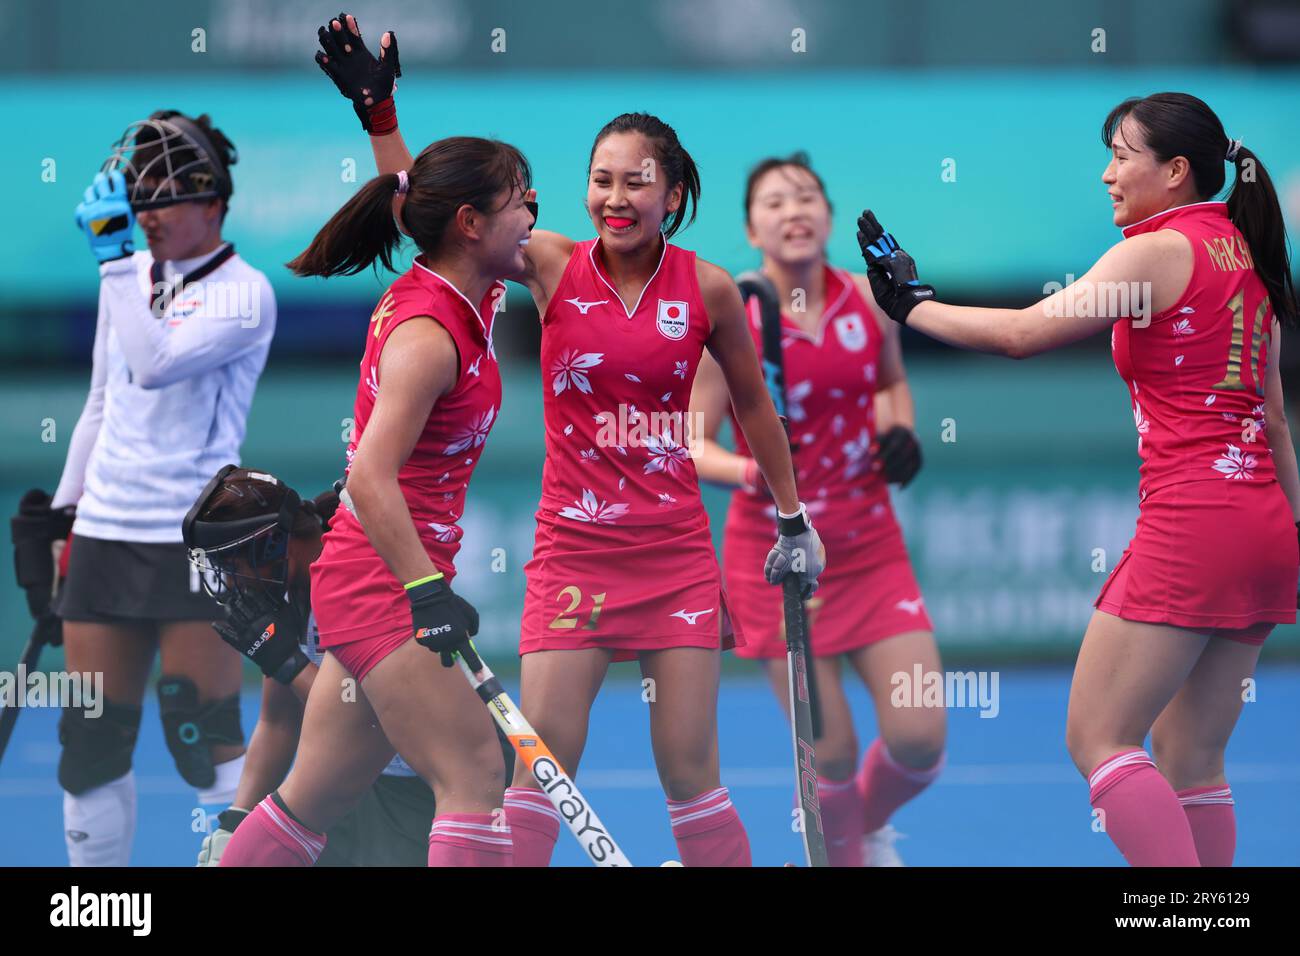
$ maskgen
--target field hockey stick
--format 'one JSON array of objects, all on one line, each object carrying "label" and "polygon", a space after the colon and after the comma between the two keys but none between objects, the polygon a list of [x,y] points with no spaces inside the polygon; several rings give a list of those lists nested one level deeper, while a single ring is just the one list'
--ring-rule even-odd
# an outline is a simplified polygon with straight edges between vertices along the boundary
[{"label": "field hockey stick", "polygon": [[494,720],[593,863],[602,867],[631,867],[632,863],[614,841],[574,782],[518,709],[489,667],[484,663],[471,643],[467,642],[456,653],[459,664],[474,690],[487,706]]},{"label": "field hockey stick", "polygon": [[[820,810],[814,741],[820,736],[820,710],[817,704],[809,644],[808,624],[802,594],[802,581],[792,572],[782,581],[782,599],[787,649],[787,672],[796,785],[806,860],[810,867],[829,866]],[[738,284],[744,298],[755,297],[759,299],[762,322],[763,361],[764,378],[782,423],[786,425],[784,373],[780,334],[780,308],[777,293],[770,280],[755,271],[739,276]]]},{"label": "field hockey stick", "polygon": [[[781,341],[780,318],[780,305],[777,292],[769,279],[757,271],[749,271],[738,277],[737,283],[744,299],[757,298],[759,302],[762,334],[762,368],[766,385],[788,438],[789,431],[784,373],[784,356]],[[815,672],[810,668],[807,675],[811,712],[813,739],[821,738],[823,730],[822,717],[816,685]],[[811,659],[811,635],[805,613],[803,629],[805,654]]]},{"label": "field hockey stick", "polygon": [[811,701],[811,675],[810,658],[805,654],[807,621],[801,591],[801,584],[793,574],[783,580],[783,609],[786,628],[789,699],[797,785],[804,845],[808,866],[825,867],[829,865],[820,808]]},{"label": "field hockey stick", "polygon": [[61,626],[61,620],[51,613],[47,613],[37,620],[14,672],[15,678],[14,688],[15,700],[13,705],[5,707],[3,699],[0,699],[0,761],[2,761],[19,715],[22,709],[18,701],[18,695],[24,694],[26,689],[18,684],[18,676],[32,673],[37,669],[43,648],[50,642],[54,630]]}]

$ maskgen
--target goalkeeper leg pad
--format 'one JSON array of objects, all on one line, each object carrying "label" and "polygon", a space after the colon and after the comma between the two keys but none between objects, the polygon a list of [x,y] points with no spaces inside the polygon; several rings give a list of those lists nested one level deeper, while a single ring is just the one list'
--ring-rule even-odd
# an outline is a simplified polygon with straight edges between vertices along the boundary
[{"label": "goalkeeper leg pad", "polygon": [[200,707],[197,686],[189,678],[177,676],[162,676],[157,684],[166,744],[183,779],[192,786],[201,789],[211,788],[216,781],[216,772],[211,750],[214,744],[242,745],[244,740],[241,724],[238,693]]}]

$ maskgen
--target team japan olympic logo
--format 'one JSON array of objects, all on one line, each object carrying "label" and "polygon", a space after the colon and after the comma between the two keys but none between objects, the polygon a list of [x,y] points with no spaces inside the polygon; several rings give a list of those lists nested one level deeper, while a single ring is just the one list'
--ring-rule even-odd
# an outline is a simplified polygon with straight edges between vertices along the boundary
[{"label": "team japan olympic logo", "polygon": [[657,318],[657,327],[660,333],[672,340],[680,340],[684,338],[689,326],[689,317],[688,304],[683,301],[668,301],[660,299],[658,303]]}]

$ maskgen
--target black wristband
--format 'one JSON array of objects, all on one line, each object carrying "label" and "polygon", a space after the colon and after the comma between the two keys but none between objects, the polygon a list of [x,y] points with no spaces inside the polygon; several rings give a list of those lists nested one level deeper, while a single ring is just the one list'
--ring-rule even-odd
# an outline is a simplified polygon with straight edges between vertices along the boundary
[{"label": "black wristband", "polygon": [[437,578],[406,588],[406,594],[410,603],[414,607],[423,607],[436,600],[441,593],[447,590],[444,576],[440,573]]},{"label": "black wristband", "polygon": [[243,810],[238,808],[231,807],[221,812],[218,816],[218,828],[233,834],[239,825],[244,819],[250,815],[250,811]]},{"label": "black wristband", "polygon": [[295,645],[289,655],[272,672],[266,675],[284,685],[290,685],[302,670],[310,663],[310,659],[305,655],[299,646]]},{"label": "black wristband", "polygon": [[801,507],[798,513],[792,517],[787,517],[778,513],[778,531],[781,536],[794,537],[804,533],[808,530],[808,524],[806,520],[804,509]]}]

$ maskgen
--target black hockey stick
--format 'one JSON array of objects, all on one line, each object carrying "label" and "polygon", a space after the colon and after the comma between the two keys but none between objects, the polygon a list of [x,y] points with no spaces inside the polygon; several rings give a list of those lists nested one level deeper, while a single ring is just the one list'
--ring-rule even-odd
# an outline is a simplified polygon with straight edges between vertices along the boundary
[{"label": "black hockey stick", "polygon": [[36,621],[30,637],[26,644],[14,673],[14,689],[15,699],[12,705],[6,706],[4,698],[0,695],[0,761],[2,761],[21,709],[18,696],[25,694],[25,675],[35,672],[39,664],[40,656],[45,645],[51,642],[51,637],[61,625],[61,620],[50,612]]},{"label": "black hockey stick", "polygon": [[[787,670],[797,792],[801,816],[801,829],[808,866],[829,866],[820,812],[814,741],[820,736],[821,724],[814,683],[806,613],[798,577],[792,573],[783,580],[783,610],[787,648]],[[788,430],[783,356],[781,342],[779,298],[770,280],[756,272],[747,272],[737,279],[743,299],[758,298],[762,323],[762,364],[765,381],[779,417]]]},{"label": "black hockey stick", "polygon": [[29,610],[36,622],[14,673],[14,703],[8,707],[0,698],[0,759],[2,759],[22,707],[18,695],[26,695],[25,676],[36,670],[44,645],[61,643],[61,620],[49,609],[59,575],[51,543],[67,538],[74,521],[69,510],[52,511],[50,494],[34,488],[25,493],[20,502],[18,512],[10,521],[14,552],[14,564],[18,586],[25,591]]}]

